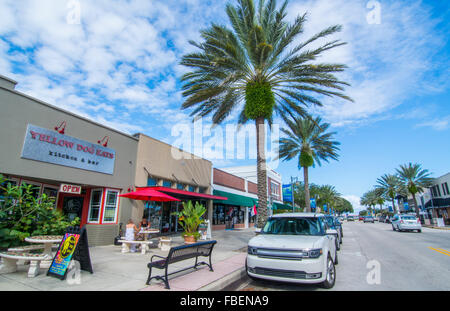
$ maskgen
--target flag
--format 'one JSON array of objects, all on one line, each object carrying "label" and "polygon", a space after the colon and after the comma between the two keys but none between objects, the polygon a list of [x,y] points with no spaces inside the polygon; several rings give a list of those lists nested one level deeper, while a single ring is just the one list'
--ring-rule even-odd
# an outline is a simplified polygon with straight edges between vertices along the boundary
[{"label": "flag", "polygon": [[251,211],[251,215],[252,217],[256,215],[257,213],[256,205],[254,205]]}]

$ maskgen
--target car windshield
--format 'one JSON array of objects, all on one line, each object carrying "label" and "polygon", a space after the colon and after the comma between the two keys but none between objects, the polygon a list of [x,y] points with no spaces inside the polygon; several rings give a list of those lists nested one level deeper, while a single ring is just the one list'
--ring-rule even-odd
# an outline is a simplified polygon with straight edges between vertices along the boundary
[{"label": "car windshield", "polygon": [[333,218],[331,217],[325,217],[326,222],[328,226],[328,227],[333,228],[331,227],[335,227],[335,223]]},{"label": "car windshield", "polygon": [[284,217],[277,217],[275,218],[270,218],[265,225],[261,233],[265,234],[288,235],[323,235],[323,229],[320,221],[318,218]]},{"label": "car windshield", "polygon": [[408,220],[416,220],[416,217],[412,216],[401,216],[401,219]]}]

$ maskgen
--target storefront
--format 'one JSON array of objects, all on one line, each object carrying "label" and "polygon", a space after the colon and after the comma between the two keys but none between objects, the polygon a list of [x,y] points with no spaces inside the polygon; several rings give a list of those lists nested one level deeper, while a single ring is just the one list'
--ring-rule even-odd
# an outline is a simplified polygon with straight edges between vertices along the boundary
[{"label": "storefront", "polygon": [[256,215],[252,215],[251,212],[252,208],[257,205],[257,200],[256,198],[220,190],[214,190],[213,194],[227,198],[227,200],[214,200],[213,209],[213,230],[234,229],[239,229],[248,228],[254,226]]},{"label": "storefront", "polygon": [[0,76],[0,103],[2,109],[0,115],[0,173],[8,178],[10,183],[17,185],[26,184],[33,186],[33,196],[38,197],[44,194],[55,198],[55,206],[71,219],[78,217],[82,226],[86,225],[90,245],[99,245],[112,244],[118,232],[119,223],[130,217],[134,203],[118,199],[120,194],[133,187],[138,139],[53,106],[28,96],[15,90],[15,82]]}]

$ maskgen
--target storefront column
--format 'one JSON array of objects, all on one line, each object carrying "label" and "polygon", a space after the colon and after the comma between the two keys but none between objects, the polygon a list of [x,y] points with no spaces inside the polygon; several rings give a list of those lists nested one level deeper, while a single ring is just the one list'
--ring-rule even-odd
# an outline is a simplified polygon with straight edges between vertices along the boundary
[{"label": "storefront column", "polygon": [[248,217],[249,213],[249,207],[245,207],[244,222],[246,230],[248,227],[249,229],[249,221]]},{"label": "storefront column", "polygon": [[208,204],[207,211],[207,217],[212,228],[213,222],[213,200],[208,200],[207,206]]}]

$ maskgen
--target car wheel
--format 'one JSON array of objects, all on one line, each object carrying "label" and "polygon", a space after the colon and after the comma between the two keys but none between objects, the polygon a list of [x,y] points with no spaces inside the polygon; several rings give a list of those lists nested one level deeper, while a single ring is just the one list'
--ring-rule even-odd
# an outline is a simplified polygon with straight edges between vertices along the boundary
[{"label": "car wheel", "polygon": [[393,231],[397,231],[396,230],[394,226],[393,224],[392,227]]},{"label": "car wheel", "polygon": [[339,261],[338,260],[338,254],[336,251],[334,264],[337,265],[338,265]]},{"label": "car wheel", "polygon": [[335,282],[336,274],[335,266],[330,256],[328,254],[327,263],[326,278],[324,282],[321,283],[322,287],[326,289],[330,289],[334,286]]},{"label": "car wheel", "polygon": [[420,228],[418,231],[417,229],[418,233],[420,233],[422,232]]}]

